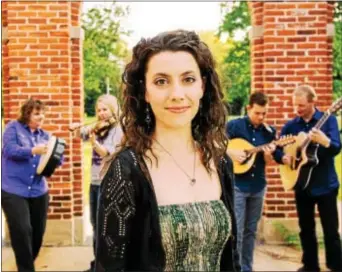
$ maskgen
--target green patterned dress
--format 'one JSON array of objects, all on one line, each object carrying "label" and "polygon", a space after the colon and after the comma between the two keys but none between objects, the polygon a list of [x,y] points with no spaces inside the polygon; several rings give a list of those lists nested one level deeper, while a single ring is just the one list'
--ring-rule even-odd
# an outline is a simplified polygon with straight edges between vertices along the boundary
[{"label": "green patterned dress", "polygon": [[224,204],[221,200],[209,201],[172,205],[159,206],[159,212],[163,246],[166,254],[166,262],[165,271],[219,271],[222,251],[231,233],[231,218],[229,213]]}]

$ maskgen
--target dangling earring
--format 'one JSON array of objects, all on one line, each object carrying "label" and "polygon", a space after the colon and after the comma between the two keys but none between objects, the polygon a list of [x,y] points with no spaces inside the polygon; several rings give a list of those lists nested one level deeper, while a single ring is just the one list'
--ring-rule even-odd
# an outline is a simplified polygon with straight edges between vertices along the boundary
[{"label": "dangling earring", "polygon": [[145,121],[147,125],[147,129],[149,132],[151,123],[151,118],[148,103],[145,110],[146,118],[145,116]]},{"label": "dangling earring", "polygon": [[201,119],[204,117],[203,112],[203,102],[204,101],[200,100],[199,109],[199,115]]}]

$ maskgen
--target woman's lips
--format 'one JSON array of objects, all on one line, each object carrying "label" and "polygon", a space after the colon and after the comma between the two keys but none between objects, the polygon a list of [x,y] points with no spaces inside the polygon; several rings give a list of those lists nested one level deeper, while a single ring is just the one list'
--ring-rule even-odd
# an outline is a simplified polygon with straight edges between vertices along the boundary
[{"label": "woman's lips", "polygon": [[174,113],[182,113],[186,111],[191,107],[189,106],[185,106],[183,107],[167,107],[166,109],[171,112]]}]

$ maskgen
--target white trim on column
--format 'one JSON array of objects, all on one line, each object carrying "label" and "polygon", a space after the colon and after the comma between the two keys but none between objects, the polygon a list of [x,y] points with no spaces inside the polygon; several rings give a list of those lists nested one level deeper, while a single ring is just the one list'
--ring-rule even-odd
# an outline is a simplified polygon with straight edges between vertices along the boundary
[{"label": "white trim on column", "polygon": [[1,33],[2,42],[4,42],[4,43],[8,41],[8,28],[3,26],[2,27],[2,35]]},{"label": "white trim on column", "polygon": [[332,37],[335,36],[335,25],[332,23],[328,24],[327,24],[326,28],[327,34],[328,37]]},{"label": "white trim on column", "polygon": [[254,38],[262,37],[263,35],[264,30],[263,26],[255,25],[257,26],[252,26],[249,31],[249,39],[252,40]]},{"label": "white trim on column", "polygon": [[84,30],[79,26],[73,26],[69,27],[69,33],[70,39],[79,39],[84,40]]}]

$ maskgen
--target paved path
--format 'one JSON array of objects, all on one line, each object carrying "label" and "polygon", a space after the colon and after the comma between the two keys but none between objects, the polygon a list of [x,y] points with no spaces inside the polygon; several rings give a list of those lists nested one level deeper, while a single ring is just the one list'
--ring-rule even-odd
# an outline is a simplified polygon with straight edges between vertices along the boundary
[{"label": "paved path", "polygon": [[[41,252],[36,262],[36,271],[81,271],[87,269],[90,261],[93,257],[92,248],[88,246],[83,246],[79,247],[43,247]],[[255,254],[255,260],[254,271],[296,271],[301,266],[300,261],[300,253],[297,251],[287,247],[275,246],[257,246]],[[2,271],[15,271],[16,267],[13,252],[11,248],[6,247],[2,249]],[[339,202],[340,228],[342,234],[342,202]],[[320,253],[321,268],[325,271],[323,250]]]},{"label": "paved path", "polygon": [[[36,262],[36,271],[80,271],[88,269],[89,262],[93,256],[91,247],[43,247],[41,253]],[[300,264],[296,262],[278,259],[271,256],[258,248],[255,254],[255,271],[296,271],[300,265]],[[16,267],[12,250],[9,248],[3,248],[2,253],[2,271],[15,271]]]},{"label": "paved path", "polygon": [[254,267],[253,266],[254,271],[297,271],[297,269],[302,265],[297,262],[296,262],[285,260],[278,259],[267,254],[260,250],[256,250],[254,257],[255,262]]}]

